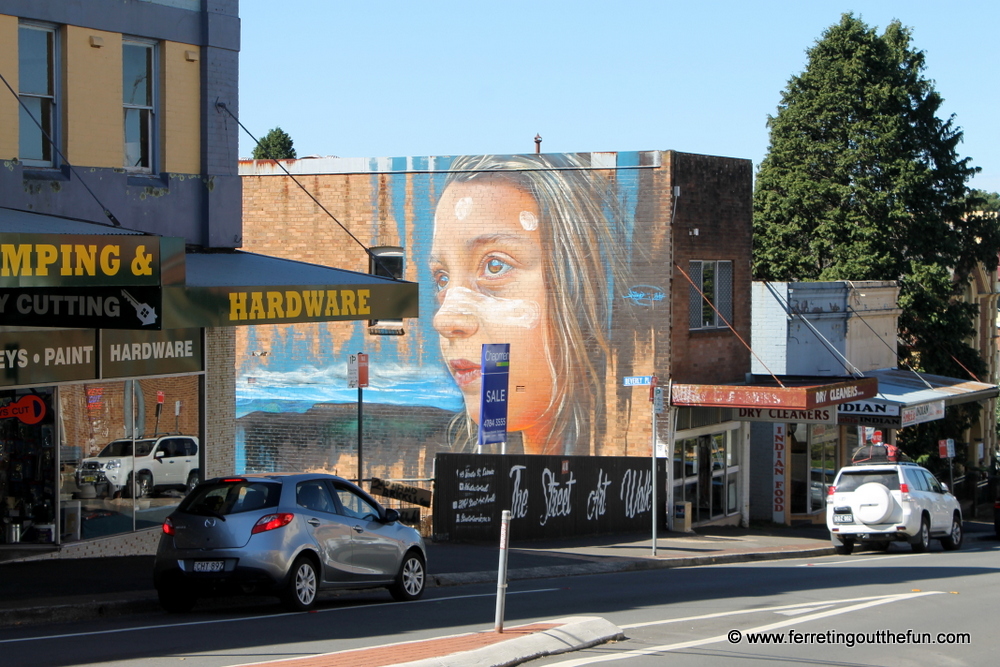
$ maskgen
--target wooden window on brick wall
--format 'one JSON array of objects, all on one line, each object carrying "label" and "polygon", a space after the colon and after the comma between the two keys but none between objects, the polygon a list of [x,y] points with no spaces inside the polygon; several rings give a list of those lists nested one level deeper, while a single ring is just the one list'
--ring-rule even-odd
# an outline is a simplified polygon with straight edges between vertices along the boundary
[{"label": "wooden window on brick wall", "polygon": [[694,285],[690,287],[689,310],[689,329],[696,330],[727,328],[727,323],[732,323],[732,298],[733,286],[731,261],[709,260],[691,260],[689,264],[689,275]]}]

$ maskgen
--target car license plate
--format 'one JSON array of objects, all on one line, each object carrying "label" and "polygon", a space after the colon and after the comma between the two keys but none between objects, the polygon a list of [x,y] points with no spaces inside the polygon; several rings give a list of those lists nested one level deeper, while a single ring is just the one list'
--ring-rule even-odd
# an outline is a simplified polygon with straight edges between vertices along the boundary
[{"label": "car license plate", "polygon": [[220,560],[216,560],[212,561],[194,561],[194,572],[221,572],[224,568],[224,561]]},{"label": "car license plate", "polygon": [[83,483],[95,483],[97,478],[96,479],[96,475],[85,475],[81,477],[82,484]]},{"label": "car license plate", "polygon": [[853,523],[853,514],[833,514],[833,522],[841,524],[848,523]]}]

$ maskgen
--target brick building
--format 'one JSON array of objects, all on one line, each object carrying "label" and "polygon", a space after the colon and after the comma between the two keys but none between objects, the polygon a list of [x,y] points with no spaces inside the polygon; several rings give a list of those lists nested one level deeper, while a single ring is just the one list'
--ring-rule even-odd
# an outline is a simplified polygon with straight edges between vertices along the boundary
[{"label": "brick building", "polygon": [[[246,327],[236,332],[238,471],[305,468],[326,469],[348,477],[430,480],[435,454],[446,452],[649,457],[654,435],[649,385],[625,386],[625,378],[657,376],[661,383],[742,384],[749,369],[750,298],[751,170],[750,161],[665,151],[578,154],[363,159],[313,158],[284,161],[241,161],[245,249],[362,272],[390,270],[419,285],[422,312],[415,320]],[[673,500],[691,502],[694,522],[737,521],[746,516],[746,432],[728,407],[695,403],[678,409],[674,423],[661,414],[656,435],[661,457],[672,448]],[[478,384],[473,377],[482,342],[511,344],[507,442],[477,446]],[[348,355],[368,353],[371,382],[363,395],[363,469],[357,461],[357,390],[347,386]],[[361,246],[387,261],[381,270]],[[323,211],[293,182],[292,177],[327,210]]]}]

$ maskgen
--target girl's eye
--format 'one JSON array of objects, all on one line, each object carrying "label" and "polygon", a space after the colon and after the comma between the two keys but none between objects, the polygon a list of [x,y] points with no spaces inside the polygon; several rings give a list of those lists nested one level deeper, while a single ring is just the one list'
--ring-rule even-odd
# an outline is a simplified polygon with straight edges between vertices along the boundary
[{"label": "girl's eye", "polygon": [[488,259],[485,265],[485,277],[492,279],[499,277],[510,271],[513,268],[512,265],[499,258],[493,257]]},{"label": "girl's eye", "polygon": [[443,291],[444,289],[448,287],[449,281],[450,279],[447,273],[443,272],[437,272],[434,276],[434,281],[436,289],[439,292]]}]

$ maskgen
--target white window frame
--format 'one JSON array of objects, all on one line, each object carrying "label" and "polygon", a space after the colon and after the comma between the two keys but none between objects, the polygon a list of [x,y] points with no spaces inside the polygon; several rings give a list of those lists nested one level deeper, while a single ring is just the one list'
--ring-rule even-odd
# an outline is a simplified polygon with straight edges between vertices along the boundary
[{"label": "white window frame", "polygon": [[[689,310],[689,330],[713,330],[729,328],[727,324],[732,324],[733,298],[733,262],[729,260],[690,260],[689,265],[689,275],[694,284],[690,287]],[[715,307],[709,307],[705,302],[704,294]],[[713,278],[709,283],[705,277],[710,272]]]},{"label": "white window frame", "polygon": [[[158,103],[158,58],[156,42],[131,38],[127,38],[122,40],[122,67],[123,89],[122,99],[123,111],[123,165],[126,171],[140,173],[152,173],[155,169],[157,154],[157,115],[156,111]],[[127,59],[125,55],[128,48],[145,48],[149,53],[147,92],[146,100],[138,100],[128,91],[135,88],[125,82]],[[138,142],[129,141],[138,131]],[[129,147],[134,144],[139,146],[130,151]],[[144,140],[146,147],[144,152],[142,148]]]},{"label": "white window frame", "polygon": [[[18,24],[18,54],[19,74],[23,75],[21,44],[22,31],[31,30],[46,33],[51,36],[51,48],[48,54],[47,92],[32,91],[28,92],[23,89],[23,76],[19,76],[18,87],[20,101],[30,107],[36,106],[43,111],[42,117],[36,119],[45,131],[39,133],[38,126],[29,116],[24,107],[19,105],[19,124],[18,153],[20,162],[27,166],[36,167],[57,167],[58,115],[59,87],[58,64],[60,59],[59,46],[59,34],[55,26],[25,22]],[[41,136],[41,158],[24,156],[22,146],[27,131]],[[48,140],[45,136],[46,131],[49,136]],[[49,152],[46,157],[46,146]]]}]

